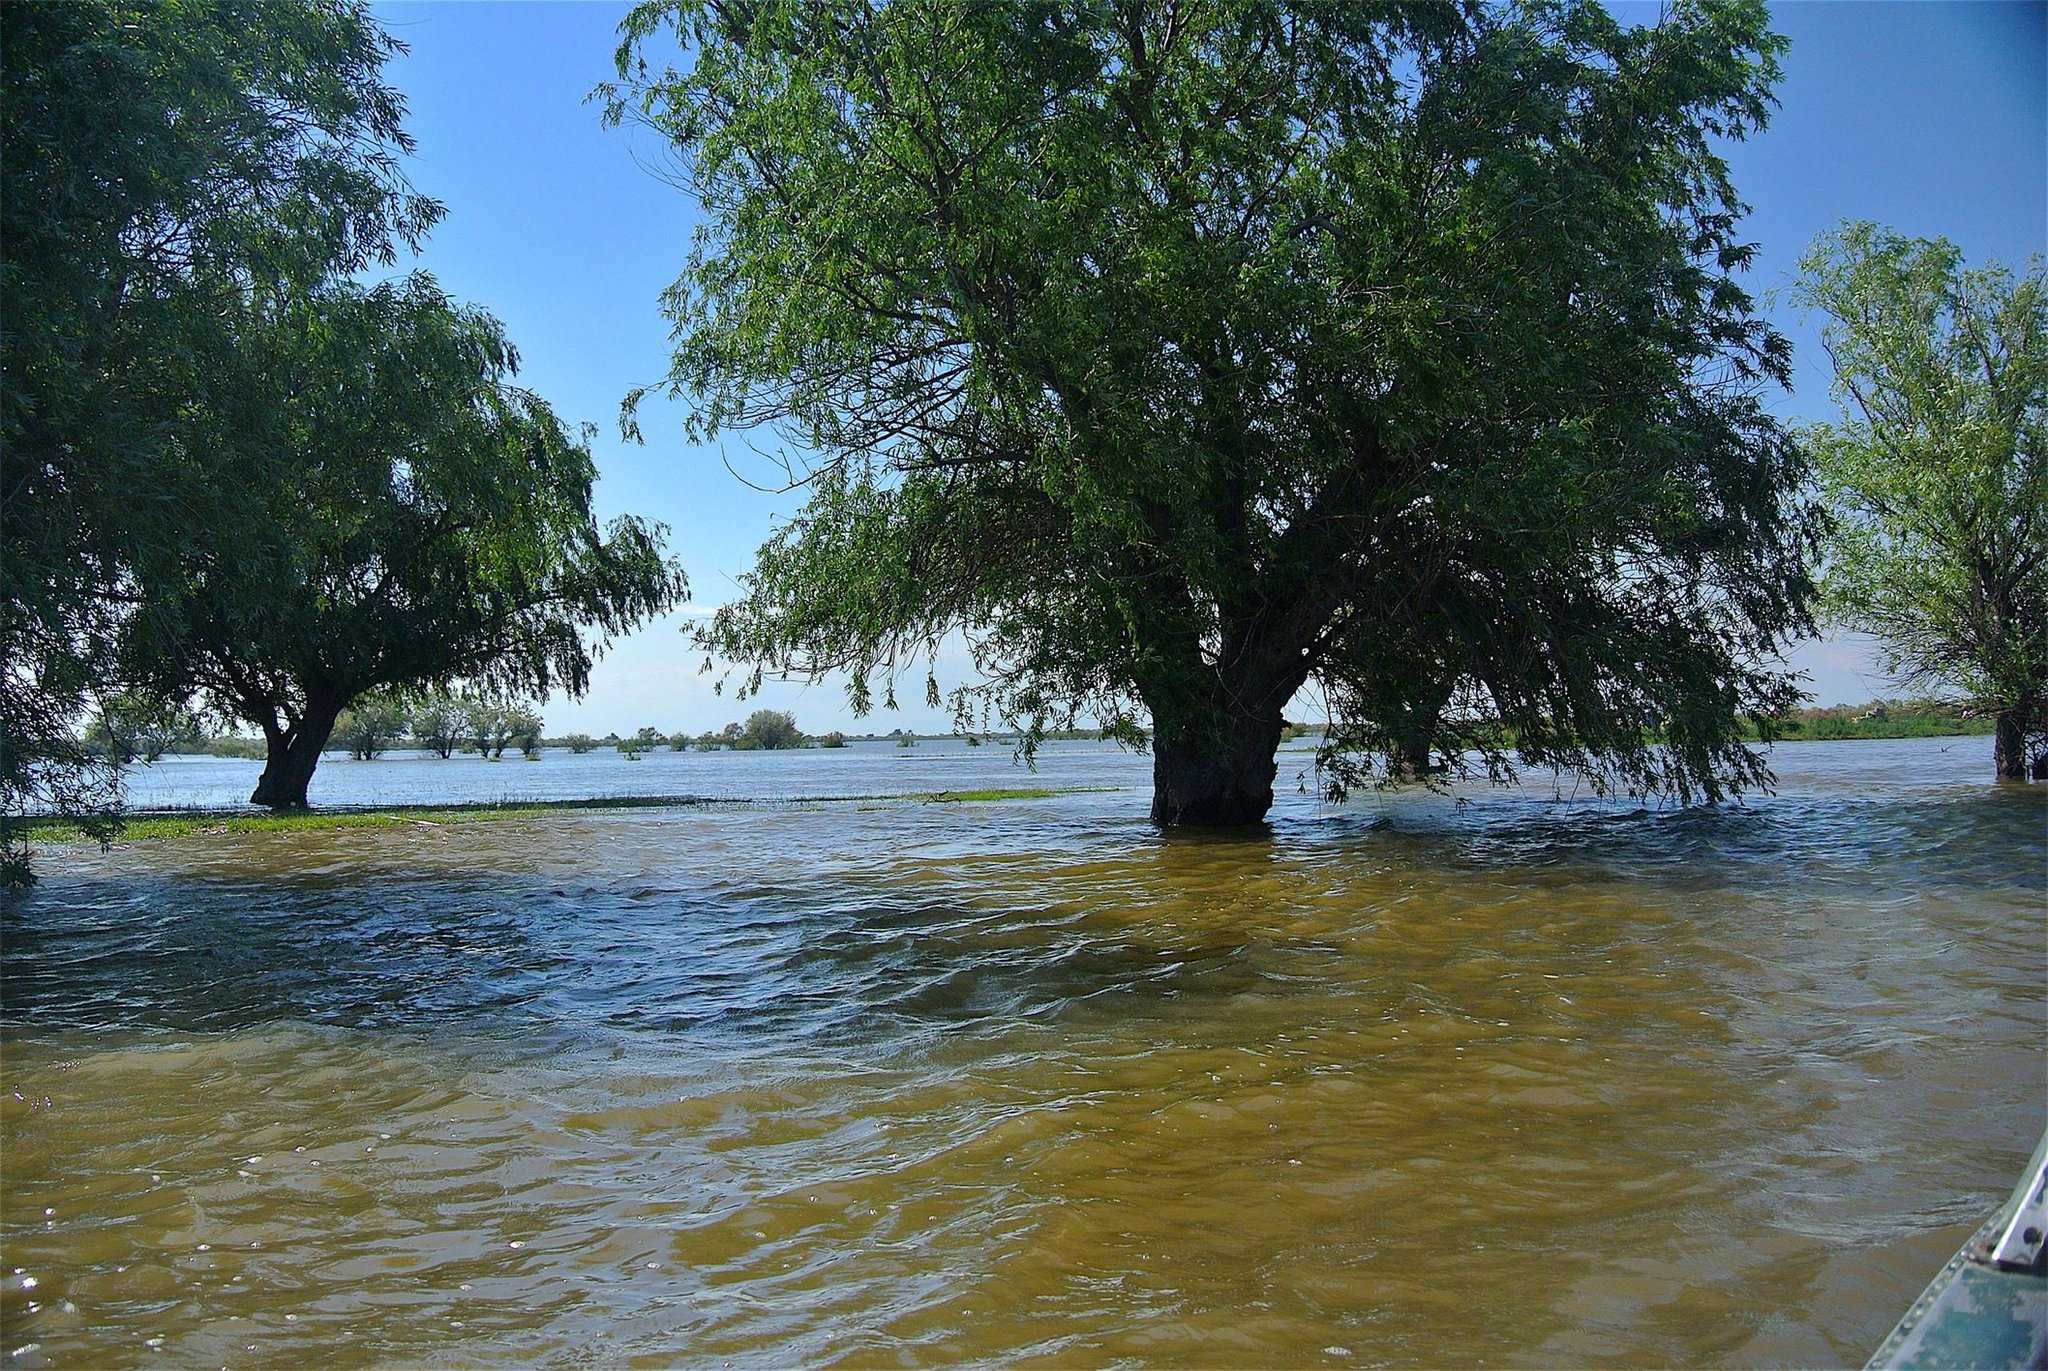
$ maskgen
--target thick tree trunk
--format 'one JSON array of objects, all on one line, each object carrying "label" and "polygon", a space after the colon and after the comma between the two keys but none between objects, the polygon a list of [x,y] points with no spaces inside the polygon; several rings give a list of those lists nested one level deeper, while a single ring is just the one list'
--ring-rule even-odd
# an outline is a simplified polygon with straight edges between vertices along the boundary
[{"label": "thick tree trunk", "polygon": [[1261,823],[1273,803],[1273,784],[1277,770],[1275,755],[1282,731],[1281,701],[1256,711],[1209,710],[1188,718],[1154,708],[1154,791],[1151,818],[1166,827],[1239,827]]},{"label": "thick tree trunk", "polygon": [[1426,736],[1409,735],[1403,738],[1390,750],[1389,765],[1395,775],[1410,781],[1421,779],[1433,770],[1431,753]]},{"label": "thick tree trunk", "polygon": [[307,808],[309,784],[338,717],[340,705],[309,705],[305,718],[288,730],[266,727],[267,760],[251,799],[252,803],[275,808]]},{"label": "thick tree trunk", "polygon": [[1448,677],[1425,688],[1406,711],[1405,716],[1391,724],[1393,740],[1388,750],[1388,768],[1392,776],[1411,781],[1418,780],[1441,768],[1433,764],[1431,745],[1455,686],[1455,679]]},{"label": "thick tree trunk", "polygon": [[2028,779],[2029,761],[2026,749],[2028,726],[2030,720],[2028,711],[2013,709],[1998,712],[1995,719],[1994,758],[1996,773],[2000,780],[2024,780]]}]

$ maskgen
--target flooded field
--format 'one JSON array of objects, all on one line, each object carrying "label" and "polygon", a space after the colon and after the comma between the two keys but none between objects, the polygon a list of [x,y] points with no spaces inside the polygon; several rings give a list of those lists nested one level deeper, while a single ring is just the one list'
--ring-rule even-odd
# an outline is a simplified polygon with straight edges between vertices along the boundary
[{"label": "flooded field", "polygon": [[[10,1364],[934,1364],[981,1358],[1025,1365],[1856,1364],[2012,1181],[2044,1124],[2044,789],[1989,786],[1986,739],[1783,746],[1780,795],[1714,811],[1649,811],[1529,788],[1365,797],[1337,808],[1286,793],[1267,833],[1225,841],[1163,838],[1145,822],[1148,761],[1090,745],[1051,748],[1035,781],[991,747],[575,759],[632,791],[792,797],[1027,784],[1122,789],[989,804],[824,803],[555,814],[503,824],[225,836],[63,853],[4,923],[3,1322]],[[554,756],[450,795],[437,762],[356,764],[364,800],[488,799],[566,780]],[[210,802],[225,763],[185,762],[144,777],[168,798]]]}]

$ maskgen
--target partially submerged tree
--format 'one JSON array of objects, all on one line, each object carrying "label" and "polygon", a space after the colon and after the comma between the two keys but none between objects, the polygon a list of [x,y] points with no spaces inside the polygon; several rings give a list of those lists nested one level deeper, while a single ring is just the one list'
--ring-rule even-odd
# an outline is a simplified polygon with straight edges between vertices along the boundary
[{"label": "partially submerged tree", "polygon": [[186,704],[136,691],[120,691],[101,703],[87,732],[86,741],[116,766],[124,766],[136,760],[152,763],[171,751],[198,747],[202,736],[202,721]]},{"label": "partially submerged tree", "polygon": [[545,722],[538,713],[528,706],[519,705],[511,708],[507,714],[507,728],[510,742],[518,748],[523,756],[530,758],[538,757],[541,749],[541,737]]},{"label": "partially submerged tree", "polygon": [[[1787,350],[1733,278],[1751,256],[1718,142],[1764,124],[1781,49],[1760,0],[1675,3],[1656,26],[1622,27],[1594,0],[1331,8],[1287,3],[1030,6],[840,0],[649,0],[627,18],[609,117],[642,120],[668,137],[708,217],[667,305],[676,329],[669,391],[697,400],[696,434],[770,424],[816,458],[790,474],[810,501],[767,545],[702,642],[759,674],[846,674],[857,713],[958,632],[983,677],[953,697],[963,727],[989,706],[1030,743],[1084,714],[1155,750],[1153,815],[1164,824],[1255,822],[1270,806],[1283,708],[1307,686],[1331,703],[1324,772],[1339,790],[1395,752],[1553,765],[1626,790],[1710,799],[1768,776],[1743,739],[1744,716],[1767,725],[1796,695],[1770,663],[1787,634],[1808,628],[1803,460],[1758,398],[1785,375]],[[646,53],[666,28],[682,40],[683,66],[652,65]],[[1450,682],[1462,705],[1430,710]]]},{"label": "partially submerged tree", "polygon": [[802,747],[805,737],[795,721],[792,713],[765,709],[753,712],[747,720],[743,734],[744,739],[754,748],[765,750],[781,750]]},{"label": "partially submerged tree", "polygon": [[1876,636],[1891,672],[1910,689],[1939,692],[1995,717],[1994,766],[2001,779],[2025,778],[2031,757],[2048,753],[2048,273],[2037,258],[2022,277],[1997,265],[1970,270],[1949,241],[1906,238],[1869,223],[1851,223],[1817,241],[1804,258],[1795,298],[1826,316],[1822,332],[1845,417],[1805,431],[1835,523],[1824,578],[1827,609],[1837,624]]},{"label": "partially submerged tree", "polygon": [[463,739],[466,717],[462,702],[447,690],[433,689],[419,693],[413,702],[408,721],[409,730],[420,746],[447,760]]},{"label": "partially submerged tree", "polygon": [[270,396],[216,436],[239,450],[239,478],[260,512],[238,538],[192,542],[149,564],[142,582],[150,600],[128,647],[136,667],[203,690],[220,707],[262,728],[270,756],[251,800],[276,807],[306,804],[308,782],[340,711],[369,690],[429,689],[459,680],[482,692],[525,697],[586,688],[595,644],[675,604],[685,593],[682,575],[661,553],[662,529],[625,516],[601,531],[590,510],[595,471],[586,441],[571,436],[542,399],[510,383],[517,357],[493,318],[451,302],[423,276],[367,288],[344,284],[276,301],[238,355],[266,381],[240,389]]},{"label": "partially submerged tree", "polygon": [[403,703],[389,691],[378,691],[361,697],[336,718],[330,741],[347,751],[353,760],[372,761],[404,738],[408,725],[408,713]]},{"label": "partially submerged tree", "polygon": [[236,320],[255,296],[393,260],[395,246],[415,247],[440,207],[412,192],[401,173],[403,98],[381,77],[384,60],[402,49],[352,0],[191,0],[173,5],[71,0],[0,5],[0,446],[6,451],[0,546],[0,879],[26,878],[15,821],[31,807],[53,808],[104,832],[117,787],[76,736],[89,694],[110,684],[117,634],[137,609],[139,559],[200,540],[231,544],[248,525],[242,486],[223,477],[194,396],[238,372]]},{"label": "partially submerged tree", "polygon": [[476,694],[462,700],[463,719],[462,738],[468,749],[486,759],[501,755],[511,738],[510,723],[510,708],[506,703],[487,694]]}]

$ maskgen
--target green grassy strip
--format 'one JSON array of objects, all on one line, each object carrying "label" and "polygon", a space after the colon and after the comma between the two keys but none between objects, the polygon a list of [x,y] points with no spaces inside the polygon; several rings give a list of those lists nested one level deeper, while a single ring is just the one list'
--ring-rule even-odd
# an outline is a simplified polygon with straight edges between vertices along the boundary
[{"label": "green grassy strip", "polygon": [[[583,799],[486,802],[436,806],[405,806],[323,809],[257,814],[233,811],[146,812],[127,817],[115,841],[159,840],[204,835],[366,828],[385,829],[417,825],[447,825],[512,820],[557,811],[599,811],[751,804],[755,800],[684,796],[626,796]],[[1035,799],[1109,788],[1019,788],[838,796],[772,801],[783,804],[866,802],[959,803]],[[33,841],[71,843],[89,840],[75,823],[55,816],[34,816],[21,821]]]}]

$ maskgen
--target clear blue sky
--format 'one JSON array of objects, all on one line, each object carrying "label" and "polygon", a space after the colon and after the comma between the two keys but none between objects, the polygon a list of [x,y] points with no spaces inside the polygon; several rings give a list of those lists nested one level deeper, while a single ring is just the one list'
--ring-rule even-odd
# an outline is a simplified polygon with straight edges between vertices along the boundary
[{"label": "clear blue sky", "polygon": [[[754,547],[794,500],[752,491],[726,470],[764,471],[747,438],[728,439],[723,452],[684,444],[679,409],[651,406],[641,447],[620,440],[616,417],[625,390],[663,375],[668,343],[656,298],[680,268],[697,211],[687,197],[649,172],[662,150],[640,133],[602,130],[588,91],[609,75],[621,5],[602,3],[410,3],[380,5],[381,20],[412,49],[389,73],[410,100],[414,182],[449,208],[420,260],[448,289],[502,317],[524,358],[522,378],[568,418],[596,422],[600,513],[631,511],[667,522],[700,609],[727,600]],[[1762,248],[1749,284],[1758,295],[1783,283],[1806,244],[1841,218],[1870,218],[1911,234],[1949,236],[1974,261],[1994,257],[2017,265],[2048,247],[2048,7],[2038,3],[1847,3],[1809,0],[1775,7],[1776,27],[1792,41],[1772,128],[1730,152],[1737,188],[1754,209],[1747,232]],[[612,648],[584,701],[548,703],[550,732],[714,728],[740,711],[713,693],[682,635],[686,614],[650,626]],[[1805,644],[1793,657],[1823,702],[1867,699],[1885,689],[1865,643]],[[1788,419],[1822,418],[1832,412],[1825,364],[1812,329],[1782,310],[1776,320],[1797,347],[1796,387],[1778,405]],[[838,684],[770,687],[763,701],[795,710],[808,731],[855,727]],[[860,729],[943,728],[920,707],[873,715]],[[1616,4],[1626,19],[1654,19],[1654,4]]]}]

